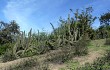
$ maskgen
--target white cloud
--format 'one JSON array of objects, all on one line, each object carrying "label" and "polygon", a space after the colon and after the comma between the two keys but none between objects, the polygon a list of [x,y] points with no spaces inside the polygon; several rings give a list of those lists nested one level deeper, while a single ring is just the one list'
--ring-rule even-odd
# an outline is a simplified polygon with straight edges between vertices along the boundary
[{"label": "white cloud", "polygon": [[[51,25],[47,22],[52,22],[49,20],[49,17],[51,17],[50,12],[51,10],[51,13],[54,7],[54,10],[58,8],[60,5],[64,3],[64,1],[65,0],[54,0],[54,3],[53,0],[9,0],[3,11],[5,16],[7,19],[7,20],[11,21],[12,20],[16,20],[19,25],[20,25],[22,31],[23,30],[29,31],[30,28],[33,28],[35,30],[40,29],[38,30],[42,30],[43,27],[45,29],[43,26],[41,29],[40,25],[41,27],[44,23],[47,24]],[[68,0],[65,1],[65,2],[68,1]],[[48,26],[47,27],[49,30]],[[54,19],[53,21],[55,21]],[[44,22],[45,20],[46,22]],[[48,21],[47,20],[48,18]]]},{"label": "white cloud", "polygon": [[[3,11],[5,16],[9,21],[12,20],[16,20],[19,25],[20,25],[22,30],[28,30],[33,27],[31,27],[31,21],[30,23],[29,18],[31,17],[31,13],[32,14],[38,9],[36,8],[35,10],[36,4],[35,5],[36,1],[37,0],[21,0],[23,1],[17,0],[12,0],[8,1],[8,2],[6,6]],[[37,27],[38,29],[40,28],[38,27]]]}]

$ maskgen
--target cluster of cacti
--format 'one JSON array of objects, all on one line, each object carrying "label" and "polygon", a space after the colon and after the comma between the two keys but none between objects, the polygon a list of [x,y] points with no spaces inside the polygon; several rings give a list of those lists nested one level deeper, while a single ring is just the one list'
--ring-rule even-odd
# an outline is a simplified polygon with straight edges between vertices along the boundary
[{"label": "cluster of cacti", "polygon": [[28,36],[26,36],[25,30],[24,32],[20,32],[22,33],[18,36],[17,41],[14,47],[13,48],[13,53],[17,58],[21,57],[25,55],[25,51],[26,52],[30,50],[32,52],[34,51],[32,50],[34,46],[32,44],[32,28],[28,34]]},{"label": "cluster of cacti", "polygon": [[16,44],[15,45],[13,48],[13,53],[17,58],[22,57],[30,56],[44,53],[48,50],[48,48],[46,44],[46,43],[48,39],[48,37],[46,33],[45,32],[41,32],[40,34],[39,30],[37,34],[32,34],[32,29],[31,29],[28,34],[28,37],[25,32],[26,31],[22,32],[20,33],[22,34],[18,35]]},{"label": "cluster of cacti", "polygon": [[[52,33],[47,35],[45,32],[39,32],[39,30],[37,34],[33,33],[35,34],[32,33],[32,28],[27,35],[25,32],[25,31],[20,33],[17,37],[16,35],[16,43],[14,47],[13,46],[13,51],[12,51],[14,55],[17,58],[23,57],[30,56],[38,54],[42,54],[49,50],[53,50],[61,48],[64,54],[64,56],[68,54],[69,55],[73,54],[73,52],[80,52],[84,51],[85,52],[87,50],[86,45],[86,40],[84,40],[84,43],[83,40],[83,38],[88,39],[84,37],[88,37],[88,31],[91,27],[91,24],[94,18],[93,19],[91,15],[87,13],[90,12],[86,10],[86,12],[84,11],[83,10],[81,14],[80,12],[79,14],[78,9],[74,15],[74,17],[70,17],[70,14],[68,15],[68,19],[66,20],[60,19],[60,23],[61,23],[59,27],[58,28],[54,28],[53,24],[51,23],[50,23],[53,29],[53,32]],[[83,46],[82,43],[85,44]],[[81,43],[79,43],[80,41]]]},{"label": "cluster of cacti", "polygon": [[55,49],[57,47],[62,47],[67,46],[71,47],[69,46],[74,46],[74,43],[78,42],[80,40],[85,36],[86,39],[88,40],[90,37],[92,40],[93,36],[92,31],[91,33],[92,28],[91,26],[94,21],[96,18],[97,17],[93,17],[91,14],[92,10],[92,8],[91,7],[87,8],[84,12],[84,9],[80,14],[77,9],[75,14],[74,12],[74,16],[76,17],[70,17],[70,13],[68,16],[68,19],[66,20],[60,19],[61,24],[60,25],[58,28],[54,28],[54,26],[53,26],[51,22],[51,24],[53,29],[53,31],[51,35],[52,36],[48,43],[51,49]]},{"label": "cluster of cacti", "polygon": [[[64,49],[61,49],[65,52],[63,53],[68,52],[70,54],[69,52],[72,51],[76,50],[75,49],[79,50],[81,48],[77,49],[77,47],[75,47],[78,41],[79,40],[85,35],[87,34],[85,32],[88,30],[85,28],[88,28],[89,27],[87,23],[88,22],[90,21],[86,21],[90,18],[84,18],[86,17],[82,14],[86,14],[84,12],[81,14],[78,13],[78,9],[75,14],[75,18],[69,16],[71,15],[69,13],[68,18],[67,20],[63,20],[61,19],[60,21],[61,23],[59,27],[58,28],[54,28],[53,24],[51,23],[53,30],[53,32],[49,35],[50,34],[46,35],[45,32],[43,33],[44,32],[40,33],[39,30],[37,34],[32,34],[32,29],[29,31],[28,36],[25,32],[25,31],[20,33],[17,37],[16,35],[16,43],[13,48],[13,51],[12,51],[14,55],[17,58],[28,56],[31,56],[37,54],[41,54],[45,52],[50,49],[51,50],[52,50],[56,49],[60,47]],[[80,22],[85,21],[85,25],[83,26],[81,26],[82,25],[84,25]],[[80,29],[80,26],[82,27]],[[85,31],[84,31],[85,29],[87,30]],[[86,15],[88,15],[87,13]]]},{"label": "cluster of cacti", "polygon": [[71,19],[69,14],[68,17],[69,18],[65,21],[63,20],[59,20],[61,21],[61,24],[59,28],[55,29],[53,25],[51,23],[53,30],[53,38],[50,39],[49,43],[52,49],[58,47],[60,47],[62,51],[59,55],[57,54],[53,55],[57,57],[54,58],[50,60],[52,61],[65,62],[67,60],[73,57],[75,53],[75,55],[80,55],[87,54],[88,50],[87,45],[89,42],[86,37],[88,36],[84,33],[85,34],[79,34],[81,33],[81,29],[77,26],[80,24],[81,24],[78,20],[78,11],[76,14],[76,18],[74,21],[72,17]]}]

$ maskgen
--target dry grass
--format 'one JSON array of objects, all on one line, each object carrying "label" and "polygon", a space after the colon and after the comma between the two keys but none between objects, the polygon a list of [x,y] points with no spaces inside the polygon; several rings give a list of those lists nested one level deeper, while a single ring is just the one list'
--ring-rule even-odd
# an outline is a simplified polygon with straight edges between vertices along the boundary
[{"label": "dry grass", "polygon": [[91,45],[94,46],[99,47],[103,46],[106,42],[106,39],[101,39],[99,40],[95,40],[91,41]]}]

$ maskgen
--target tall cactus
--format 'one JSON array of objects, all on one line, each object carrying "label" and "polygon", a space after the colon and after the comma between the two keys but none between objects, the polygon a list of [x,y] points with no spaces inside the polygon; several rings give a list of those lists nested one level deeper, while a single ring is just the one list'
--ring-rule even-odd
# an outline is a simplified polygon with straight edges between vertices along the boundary
[{"label": "tall cactus", "polygon": [[28,34],[28,36],[27,38],[25,32],[26,31],[22,32],[21,33],[18,37],[17,41],[13,49],[13,51],[14,55],[18,58],[24,56],[25,52],[31,49],[32,49],[32,28]]}]

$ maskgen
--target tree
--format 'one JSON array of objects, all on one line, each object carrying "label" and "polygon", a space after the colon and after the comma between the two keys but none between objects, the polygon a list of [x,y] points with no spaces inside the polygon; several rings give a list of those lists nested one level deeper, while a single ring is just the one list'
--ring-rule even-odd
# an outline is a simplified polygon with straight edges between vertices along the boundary
[{"label": "tree", "polygon": [[100,25],[99,29],[101,29],[101,35],[103,35],[103,38],[107,38],[110,37],[110,12],[106,12],[108,13],[104,13],[104,14],[100,16],[99,21],[100,19]]},{"label": "tree", "polygon": [[12,21],[8,24],[9,23],[0,22],[1,26],[0,27],[0,44],[2,44],[12,42],[15,40],[15,36],[20,33],[19,27],[17,23],[13,20],[14,21]]},{"label": "tree", "polygon": [[11,21],[7,28],[11,33],[11,34],[16,35],[14,34],[19,34],[20,33],[20,29],[18,28],[20,28],[14,19],[13,21]]},{"label": "tree", "polygon": [[110,25],[110,12],[106,12],[108,13],[105,13],[102,15],[101,16],[99,19],[100,21],[100,23],[103,27],[103,25],[106,26]]}]

